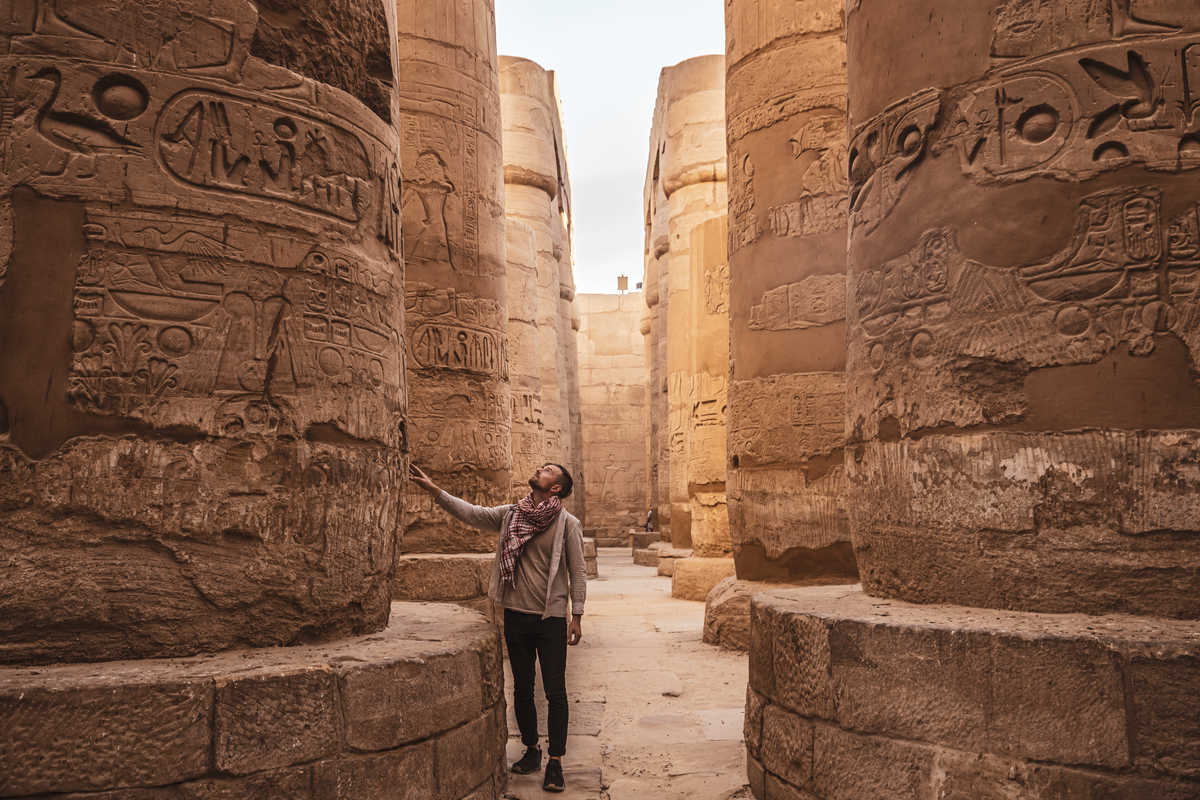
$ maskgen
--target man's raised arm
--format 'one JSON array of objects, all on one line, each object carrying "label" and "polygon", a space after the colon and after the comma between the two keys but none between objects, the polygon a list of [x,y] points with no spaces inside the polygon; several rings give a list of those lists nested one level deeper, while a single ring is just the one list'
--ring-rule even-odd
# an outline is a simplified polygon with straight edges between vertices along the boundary
[{"label": "man's raised arm", "polygon": [[486,507],[473,505],[442,490],[417,465],[411,464],[409,472],[410,481],[431,495],[436,503],[451,515],[465,524],[486,531],[498,532],[502,526],[504,516],[511,506]]}]

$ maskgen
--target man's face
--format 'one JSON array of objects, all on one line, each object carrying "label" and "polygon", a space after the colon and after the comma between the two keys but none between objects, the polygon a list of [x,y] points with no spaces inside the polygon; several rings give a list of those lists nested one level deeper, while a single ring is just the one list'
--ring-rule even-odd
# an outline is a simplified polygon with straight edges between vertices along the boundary
[{"label": "man's face", "polygon": [[528,481],[530,488],[556,495],[560,490],[563,477],[562,472],[556,465],[546,464],[536,470],[534,474]]}]

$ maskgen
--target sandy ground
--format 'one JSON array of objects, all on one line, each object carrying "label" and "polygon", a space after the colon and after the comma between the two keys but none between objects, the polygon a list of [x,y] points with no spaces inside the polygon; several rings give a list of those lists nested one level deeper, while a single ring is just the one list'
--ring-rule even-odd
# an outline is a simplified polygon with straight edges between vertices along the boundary
[{"label": "sandy ground", "polygon": [[[583,642],[569,651],[567,682],[571,713],[567,754],[563,760],[568,790],[560,795],[541,792],[542,774],[511,777],[508,797],[521,800],[555,797],[571,800],[729,800],[751,798],[746,788],[743,713],[749,666],[745,655],[723,651],[702,643],[704,604],[670,598],[670,579],[658,577],[654,569],[634,565],[628,548],[599,550],[600,578],[590,581]],[[506,677],[509,705],[510,763],[524,752],[512,713],[511,673]],[[546,749],[545,703],[539,680],[537,689],[542,747]]]}]

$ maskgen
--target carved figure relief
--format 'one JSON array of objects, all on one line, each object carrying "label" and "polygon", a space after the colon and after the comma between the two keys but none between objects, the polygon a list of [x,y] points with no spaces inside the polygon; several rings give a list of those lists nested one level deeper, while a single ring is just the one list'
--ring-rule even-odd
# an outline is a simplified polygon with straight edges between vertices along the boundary
[{"label": "carved figure relief", "polygon": [[730,286],[729,264],[716,264],[707,266],[704,277],[705,305],[706,313],[714,315],[728,313],[728,309]]},{"label": "carved figure relief", "polygon": [[760,303],[751,308],[749,327],[753,330],[798,330],[827,324],[845,319],[846,281],[844,274],[809,276],[801,281],[778,287],[765,293]]},{"label": "carved figure relief", "polygon": [[992,55],[998,58],[1018,58],[1041,54],[1078,45],[1109,41],[1131,36],[1177,32],[1180,28],[1171,22],[1193,8],[1183,0],[1053,0],[1009,0],[996,11],[995,32],[992,45]]},{"label": "carved figure relief", "polygon": [[[453,269],[469,274],[477,274],[479,258],[479,173],[478,134],[471,119],[456,123],[436,116],[407,114],[402,122],[403,148],[402,162],[405,174],[403,194],[405,255],[413,262],[449,263]],[[473,108],[472,101],[449,89],[441,90],[423,84],[406,89],[440,108]],[[429,96],[434,91],[442,91],[445,96]]]},{"label": "carved figure relief", "polygon": [[952,230],[927,231],[914,251],[879,268],[855,276],[853,309],[857,319],[857,335],[873,369],[881,369],[894,356],[920,364],[935,355],[956,353],[1005,360],[1022,359],[1034,366],[1095,360],[1124,342],[1136,356],[1154,351],[1156,334],[1171,332],[1196,345],[1194,331],[1200,323],[1194,308],[1200,293],[1200,250],[1198,210],[1195,206],[1171,220],[1163,217],[1161,191],[1151,186],[1098,193],[1085,199],[1080,207],[1073,241],[1046,263],[1012,267],[992,267],[963,257]]},{"label": "carved figure relief", "polygon": [[246,393],[283,398],[319,384],[355,386],[394,400],[403,376],[396,352],[400,339],[394,325],[397,300],[383,268],[362,266],[354,255],[312,245],[307,253],[295,250],[295,262],[258,266],[250,253],[232,243],[225,224],[145,212],[93,211],[87,216],[88,249],[77,269],[73,342],[75,354],[71,380],[72,400],[87,410],[137,416],[150,413],[168,396],[225,398]]}]

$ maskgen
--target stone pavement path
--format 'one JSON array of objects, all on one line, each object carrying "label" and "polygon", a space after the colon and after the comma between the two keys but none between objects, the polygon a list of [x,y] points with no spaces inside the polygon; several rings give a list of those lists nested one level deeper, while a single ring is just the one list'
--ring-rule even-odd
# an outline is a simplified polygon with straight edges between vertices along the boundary
[{"label": "stone pavement path", "polygon": [[[523,800],[557,797],[573,800],[740,800],[751,797],[746,789],[743,714],[749,665],[745,655],[723,651],[702,643],[704,604],[671,599],[669,578],[658,577],[654,569],[634,565],[628,548],[599,550],[600,578],[590,581],[583,642],[569,651],[567,684],[571,711],[570,732],[564,765],[568,791],[555,795],[541,792],[542,776],[511,776],[508,797]],[[511,763],[523,752],[512,711],[511,673],[507,674]],[[545,751],[545,703],[540,684],[536,688]]]}]

